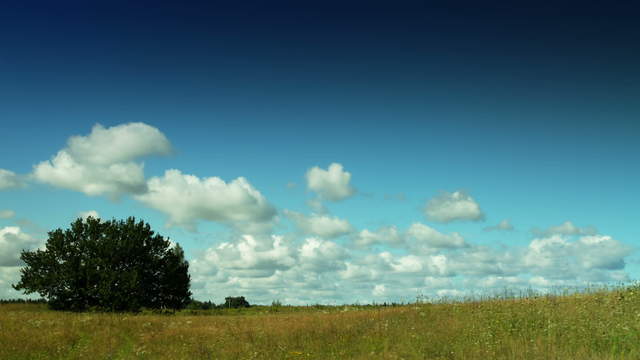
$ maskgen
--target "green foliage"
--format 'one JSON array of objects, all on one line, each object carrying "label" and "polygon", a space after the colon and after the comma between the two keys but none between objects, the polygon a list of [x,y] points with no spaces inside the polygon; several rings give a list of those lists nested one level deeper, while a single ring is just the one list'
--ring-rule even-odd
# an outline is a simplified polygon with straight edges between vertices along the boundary
[{"label": "green foliage", "polygon": [[193,299],[192,299],[186,307],[187,310],[209,310],[215,308],[215,304],[213,302],[209,301],[200,301]]},{"label": "green foliage", "polygon": [[158,309],[162,308],[183,309],[190,300],[188,265],[180,246],[171,247],[170,242],[150,229],[150,225],[142,221],[136,222],[134,217],[119,221],[103,221],[90,217],[86,220],[78,219],[66,230],[59,229],[49,232],[45,250],[23,251],[20,256],[26,265],[21,271],[21,280],[12,287],[28,294],[36,292],[47,299],[52,309],[79,311],[90,309],[105,311],[139,311],[142,307]]},{"label": "green foliage", "polygon": [[250,305],[243,296],[239,296],[241,297],[226,297],[225,299],[225,303],[221,306],[224,308],[237,308],[250,307]]}]

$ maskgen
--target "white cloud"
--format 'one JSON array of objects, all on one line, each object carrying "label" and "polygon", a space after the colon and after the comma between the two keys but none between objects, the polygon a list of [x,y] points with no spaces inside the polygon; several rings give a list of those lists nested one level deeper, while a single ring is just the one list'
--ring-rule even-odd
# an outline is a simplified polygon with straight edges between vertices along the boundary
[{"label": "white cloud", "polygon": [[505,219],[501,221],[496,225],[494,226],[485,227],[484,230],[487,231],[511,231],[515,229],[508,219]]},{"label": "white cloud", "polygon": [[364,247],[370,246],[378,244],[383,244],[397,246],[403,244],[404,240],[403,236],[398,231],[396,226],[389,226],[387,227],[381,227],[375,231],[371,231],[367,229],[361,230],[354,238],[354,242],[357,246]]},{"label": "white cloud", "polygon": [[84,220],[85,220],[89,217],[93,217],[95,219],[99,219],[100,217],[99,213],[95,210],[87,210],[89,211],[84,211],[77,214],[77,217],[81,218]]},{"label": "white cloud", "polygon": [[383,274],[381,271],[376,268],[373,268],[370,266],[358,264],[348,261],[345,263],[346,269],[340,272],[340,276],[343,280],[356,281],[360,281],[364,282],[371,281],[381,278]]},{"label": "white cloud", "polygon": [[139,194],[147,190],[143,172],[143,164],[134,162],[135,159],[145,156],[158,154],[162,155],[167,154],[171,151],[171,145],[165,136],[156,128],[143,123],[128,123],[107,128],[97,124],[92,128],[92,132],[87,136],[73,136],[68,140],[67,145],[48,161],[44,161],[34,166],[33,177],[38,181],[59,187],[82,192],[90,196],[107,195],[115,199],[125,193]]},{"label": "white cloud", "polygon": [[407,231],[407,236],[416,241],[413,241],[413,245],[417,248],[427,249],[434,248],[458,248],[467,246],[463,238],[459,233],[455,232],[448,235],[441,233],[430,227],[421,223],[413,223]]},{"label": "white cloud", "polygon": [[417,256],[413,255],[401,256],[396,259],[391,253],[387,252],[383,252],[378,255],[386,261],[394,272],[403,273],[414,273],[419,272],[423,270],[423,262],[421,258]]},{"label": "white cloud", "polygon": [[458,289],[441,289],[436,292],[437,296],[444,298],[460,298],[465,296],[467,294],[463,291]]},{"label": "white cloud", "polygon": [[313,198],[315,199],[310,199],[306,201],[307,206],[315,213],[320,214],[326,214],[328,211],[326,207],[324,205],[321,199]]},{"label": "white cloud", "polygon": [[376,284],[373,289],[372,291],[372,295],[376,297],[381,297],[385,295],[386,293],[386,286],[383,284]]},{"label": "white cloud", "polygon": [[19,259],[21,250],[30,250],[36,246],[38,242],[29,235],[21,231],[20,227],[9,226],[8,227],[0,228],[0,267],[8,267],[20,265],[20,259]]},{"label": "white cloud", "polygon": [[15,212],[12,210],[0,210],[0,219],[9,219],[15,216]]},{"label": "white cloud", "polygon": [[84,164],[92,164],[107,165],[126,162],[139,157],[155,154],[169,154],[171,150],[170,143],[163,133],[156,128],[143,123],[142,122],[124,124],[106,128],[99,124],[94,125],[90,136],[72,136],[68,141],[67,152],[75,159]]},{"label": "white cloud", "polygon": [[232,277],[267,277],[272,275],[278,270],[285,270],[295,265],[296,261],[293,249],[284,242],[281,236],[273,236],[262,239],[249,235],[244,235],[235,242],[224,242],[215,247],[207,249],[203,255],[193,261],[194,272],[198,275],[216,275],[221,271],[221,276],[225,279]]},{"label": "white cloud", "polygon": [[217,177],[201,178],[191,175],[183,174],[178,170],[173,169],[166,171],[163,177],[154,177],[148,180],[148,192],[134,196],[137,200],[150,207],[166,213],[169,217],[169,225],[179,225],[194,231],[197,220],[207,220],[230,224],[239,223],[262,223],[271,220],[275,214],[275,210],[267,201],[265,197],[244,178],[240,177],[228,183]]},{"label": "white cloud", "polygon": [[540,236],[564,235],[593,235],[597,234],[597,229],[593,227],[578,227],[570,221],[566,221],[561,224],[556,226],[552,226],[547,229],[543,231],[538,229],[534,229],[534,233]]},{"label": "white cloud", "polygon": [[532,240],[523,258],[523,262],[533,274],[543,276],[548,278],[565,279],[585,277],[589,272],[601,270],[622,270],[626,264],[624,258],[632,252],[630,247],[606,235],[593,235],[583,236],[573,242],[566,236],[556,234],[551,236]]},{"label": "white cloud", "polygon": [[0,299],[32,298],[36,298],[40,297],[37,294],[25,295],[20,292],[13,289],[11,285],[19,282],[20,278],[20,266],[0,266]]},{"label": "white cloud", "polygon": [[450,254],[450,270],[454,273],[472,277],[481,277],[493,275],[503,276],[507,274],[517,274],[523,270],[520,264],[522,255],[512,248],[500,251],[486,246],[480,246],[477,245],[464,248],[457,252]]},{"label": "white cloud", "polygon": [[330,239],[351,233],[354,230],[348,221],[334,216],[314,214],[308,217],[300,213],[287,210],[285,210],[285,215],[293,221],[300,230],[307,234],[319,236],[323,238]]},{"label": "white cloud", "polygon": [[498,288],[507,289],[524,285],[525,281],[519,277],[515,276],[501,276],[491,275],[477,280],[473,280],[477,283],[474,285],[486,288]]},{"label": "white cloud", "polygon": [[301,269],[311,270],[317,272],[321,272],[333,270],[340,270],[346,268],[344,261],[348,256],[346,250],[332,241],[313,238],[308,238],[299,250],[299,258]]},{"label": "white cloud", "polygon": [[338,163],[331,163],[326,171],[316,166],[308,170],[306,174],[307,185],[308,189],[313,191],[319,194],[321,198],[331,201],[339,201],[347,198],[355,194],[356,190],[350,184],[351,174],[343,170],[343,166]]},{"label": "white cloud", "polygon": [[4,169],[0,169],[0,190],[4,190],[8,189],[17,188],[24,186],[23,182],[20,176],[11,171]]},{"label": "white cloud", "polygon": [[484,215],[478,203],[469,195],[462,191],[457,191],[452,193],[444,192],[428,201],[424,210],[425,216],[431,221],[446,223],[463,220],[472,221],[479,221],[484,219]]},{"label": "white cloud", "polygon": [[424,283],[426,287],[432,289],[445,288],[449,288],[453,286],[452,282],[450,278],[436,277],[432,276],[428,276],[424,278]]},{"label": "white cloud", "polygon": [[206,296],[244,295],[249,297],[251,302],[269,303],[274,299],[296,304],[369,302],[376,299],[372,291],[378,285],[380,295],[384,284],[384,297],[390,301],[408,301],[419,292],[427,297],[489,295],[507,288],[517,294],[532,286],[536,289],[557,285],[575,285],[629,280],[621,262],[629,253],[629,248],[607,236],[582,236],[574,241],[569,238],[534,239],[529,246],[492,247],[472,245],[452,248],[429,248],[428,252],[416,251],[412,248],[399,248],[374,254],[344,247],[335,242],[314,237],[298,239],[294,236],[246,237],[213,246],[191,262],[195,297]]}]

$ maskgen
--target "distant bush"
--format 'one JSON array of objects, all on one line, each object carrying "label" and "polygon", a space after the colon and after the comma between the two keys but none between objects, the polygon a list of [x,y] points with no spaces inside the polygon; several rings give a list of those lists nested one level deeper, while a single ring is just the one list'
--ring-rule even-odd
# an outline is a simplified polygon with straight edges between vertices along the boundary
[{"label": "distant bush", "polygon": [[209,310],[215,308],[215,304],[213,302],[209,301],[200,301],[193,299],[192,299],[186,307],[187,310]]},{"label": "distant bush", "polygon": [[226,308],[241,308],[250,307],[251,305],[246,300],[244,296],[239,296],[241,297],[226,297],[225,299],[225,303],[221,305],[221,307]]}]

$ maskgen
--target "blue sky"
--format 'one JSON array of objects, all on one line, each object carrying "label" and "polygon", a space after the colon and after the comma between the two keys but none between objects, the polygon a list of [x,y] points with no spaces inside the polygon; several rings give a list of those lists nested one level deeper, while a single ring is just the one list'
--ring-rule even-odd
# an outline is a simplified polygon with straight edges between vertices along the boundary
[{"label": "blue sky", "polygon": [[[19,249],[40,247],[48,230],[67,226],[79,214],[92,210],[105,219],[135,216],[150,222],[157,231],[184,246],[190,261],[195,297],[217,301],[228,295],[247,295],[252,302],[328,303],[412,300],[418,293],[436,296],[514,288],[564,286],[635,280],[640,272],[638,255],[638,144],[640,33],[630,5],[523,5],[516,10],[499,3],[443,5],[362,3],[311,5],[247,2],[240,5],[200,4],[184,7],[169,3],[82,2],[0,4],[0,90],[0,170],[0,297],[19,296],[8,286],[17,276]],[[62,153],[82,176],[54,159]]]}]

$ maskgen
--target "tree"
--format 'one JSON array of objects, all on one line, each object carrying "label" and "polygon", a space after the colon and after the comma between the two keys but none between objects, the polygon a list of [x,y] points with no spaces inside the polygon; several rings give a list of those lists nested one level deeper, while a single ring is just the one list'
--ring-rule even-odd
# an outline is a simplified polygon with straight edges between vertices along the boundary
[{"label": "tree", "polygon": [[80,311],[90,309],[113,311],[139,311],[142,307],[157,309],[183,309],[190,300],[190,277],[188,273],[188,263],[184,258],[184,252],[178,244],[172,247],[170,241],[151,230],[149,224],[131,217],[125,220],[104,221],[90,217],[85,220],[79,218],[66,230],[59,229],[49,232],[45,250],[22,251],[21,258],[25,265],[21,270],[21,280],[12,287],[27,294],[36,292],[48,300],[50,307],[54,309]]},{"label": "tree", "polygon": [[225,303],[221,306],[224,308],[233,308],[250,307],[250,305],[243,295],[239,297],[225,297]]}]

